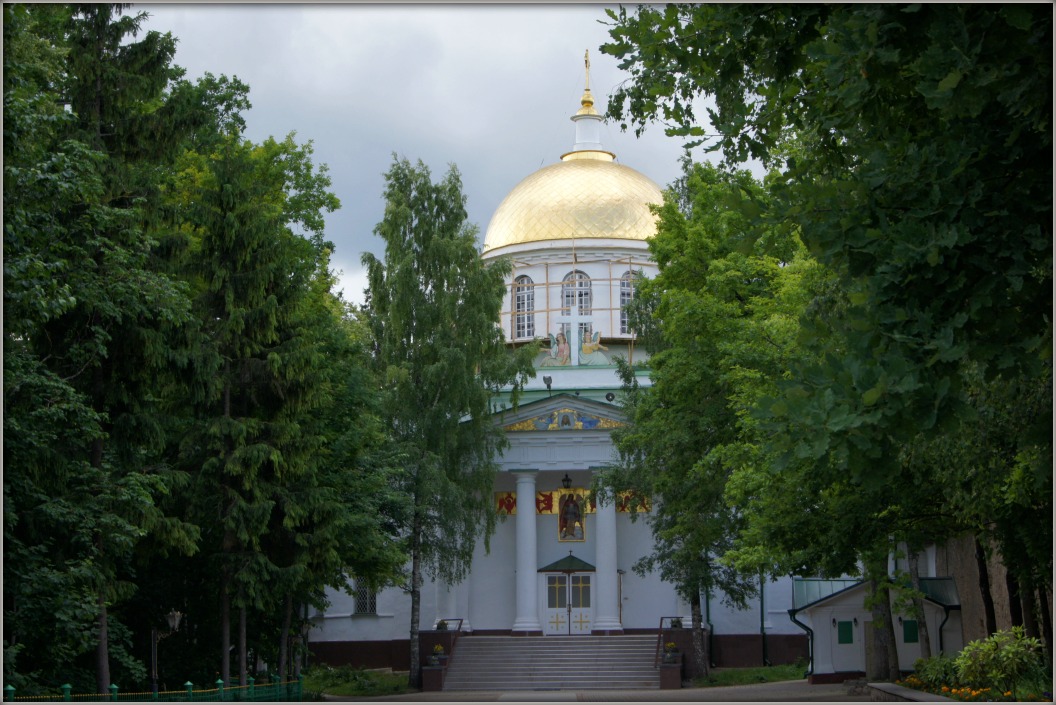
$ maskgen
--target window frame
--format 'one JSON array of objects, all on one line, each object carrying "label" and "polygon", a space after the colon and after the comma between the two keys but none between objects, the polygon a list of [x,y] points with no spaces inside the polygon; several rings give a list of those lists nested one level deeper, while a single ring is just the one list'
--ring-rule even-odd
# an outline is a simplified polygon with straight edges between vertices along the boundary
[{"label": "window frame", "polygon": [[592,279],[584,272],[577,269],[570,272],[562,279],[561,290],[562,315],[571,315],[572,310],[578,303],[579,315],[590,315],[592,311]]},{"label": "window frame", "polygon": [[535,338],[535,284],[531,277],[522,274],[514,280],[513,292],[514,324],[514,337],[518,339]]},{"label": "window frame", "polygon": [[377,615],[377,591],[373,589],[365,582],[356,581],[354,601],[354,615]]}]

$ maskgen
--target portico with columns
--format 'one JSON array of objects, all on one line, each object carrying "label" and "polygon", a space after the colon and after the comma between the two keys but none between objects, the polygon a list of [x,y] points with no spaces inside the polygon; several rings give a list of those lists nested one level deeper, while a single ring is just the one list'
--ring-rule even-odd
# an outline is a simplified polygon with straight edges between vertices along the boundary
[{"label": "portico with columns", "polygon": [[[516,635],[536,635],[559,632],[558,628],[544,629],[548,612],[560,606],[568,611],[568,623],[573,622],[572,608],[577,608],[578,628],[567,633],[622,634],[616,501],[601,499],[590,505],[589,491],[595,470],[612,461],[611,429],[624,422],[611,406],[598,404],[575,394],[560,394],[520,407],[516,413],[499,416],[511,444],[501,468],[499,487],[512,484],[502,476],[512,477],[515,490],[496,493],[496,507],[501,517],[514,522],[515,586],[516,611],[509,633]],[[571,494],[582,504],[582,539],[564,540],[561,532],[560,501]],[[584,579],[576,583],[578,594],[573,597],[554,595],[555,590],[572,585],[567,581],[553,580],[561,570],[546,571],[546,567],[570,555],[583,570],[562,566],[569,577],[584,572]],[[532,469],[520,466],[518,460],[534,456],[537,461]]]}]

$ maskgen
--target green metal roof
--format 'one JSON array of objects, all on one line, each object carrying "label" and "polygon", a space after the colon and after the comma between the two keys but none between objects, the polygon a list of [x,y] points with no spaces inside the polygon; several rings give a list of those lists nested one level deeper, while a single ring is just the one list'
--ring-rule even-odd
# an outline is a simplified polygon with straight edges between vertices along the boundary
[{"label": "green metal roof", "polygon": [[594,566],[572,555],[571,550],[568,556],[563,558],[542,568],[537,572],[584,572],[596,570]]},{"label": "green metal roof", "polygon": [[953,577],[922,577],[920,580],[920,588],[927,598],[936,603],[944,607],[960,607],[959,595]]}]

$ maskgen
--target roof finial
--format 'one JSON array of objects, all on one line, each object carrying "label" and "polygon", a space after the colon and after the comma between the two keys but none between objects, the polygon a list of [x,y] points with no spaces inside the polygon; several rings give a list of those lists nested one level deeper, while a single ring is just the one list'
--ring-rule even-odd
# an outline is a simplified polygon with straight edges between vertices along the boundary
[{"label": "roof finial", "polygon": [[589,82],[590,76],[590,71],[589,48],[585,53],[584,57],[586,81],[585,90],[581,98],[581,108],[576,115],[596,115],[599,113],[593,108],[594,100],[590,90]]}]

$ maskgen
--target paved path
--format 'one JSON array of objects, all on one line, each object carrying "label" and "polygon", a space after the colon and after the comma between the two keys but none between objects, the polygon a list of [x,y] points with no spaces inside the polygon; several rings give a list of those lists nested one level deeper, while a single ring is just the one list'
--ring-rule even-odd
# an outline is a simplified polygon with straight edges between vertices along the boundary
[{"label": "paved path", "polygon": [[359,698],[353,697],[326,696],[326,700],[337,701],[441,702],[870,702],[870,695],[848,695],[849,687],[842,684],[812,685],[803,680],[728,687],[686,688],[675,690],[625,690],[484,692],[476,691],[413,693],[392,696]]}]

